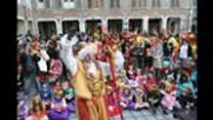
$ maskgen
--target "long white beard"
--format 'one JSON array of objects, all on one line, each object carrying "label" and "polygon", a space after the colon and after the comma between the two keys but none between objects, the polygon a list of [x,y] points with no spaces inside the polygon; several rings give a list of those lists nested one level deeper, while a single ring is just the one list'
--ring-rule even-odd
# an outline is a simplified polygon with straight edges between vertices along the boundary
[{"label": "long white beard", "polygon": [[93,75],[94,77],[96,75],[97,69],[97,68],[94,62],[89,62],[91,63],[87,63],[87,69],[88,73]]}]

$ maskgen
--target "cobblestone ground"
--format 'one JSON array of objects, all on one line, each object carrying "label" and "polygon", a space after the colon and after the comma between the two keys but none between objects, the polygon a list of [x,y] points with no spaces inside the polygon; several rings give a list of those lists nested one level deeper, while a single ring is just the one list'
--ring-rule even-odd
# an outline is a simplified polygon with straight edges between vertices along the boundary
[{"label": "cobblestone ground", "polygon": [[[129,111],[125,110],[124,112],[123,110],[124,120],[179,120],[175,118],[174,118],[172,114],[165,114],[161,112],[163,111],[158,110],[156,114],[154,114],[148,110],[136,111]],[[185,112],[183,113],[186,114],[182,116],[186,119],[183,120],[197,120],[196,117],[196,112],[194,111],[189,113]],[[111,117],[111,119],[109,120],[120,120],[120,116],[118,115],[119,116]],[[75,114],[73,114],[70,116],[70,120],[75,120]]]}]

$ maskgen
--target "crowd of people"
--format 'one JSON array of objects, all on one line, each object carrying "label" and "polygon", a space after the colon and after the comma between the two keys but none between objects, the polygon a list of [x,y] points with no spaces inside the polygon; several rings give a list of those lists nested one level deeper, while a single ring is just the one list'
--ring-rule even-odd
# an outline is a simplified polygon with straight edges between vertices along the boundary
[{"label": "crowd of people", "polygon": [[[86,114],[81,114],[82,108],[77,110],[76,105],[80,106],[84,103],[75,95],[90,98],[90,94],[86,95],[87,90],[83,90],[84,86],[80,73],[84,73],[86,68],[90,74],[86,75],[95,85],[89,85],[89,90],[93,96],[98,96],[103,95],[103,99],[107,110],[107,114],[102,111],[100,115],[105,119],[119,114],[121,110],[119,109],[136,110],[150,109],[154,114],[160,107],[165,114],[172,113],[176,114],[180,110],[196,108],[197,88],[197,41],[196,34],[188,32],[174,35],[165,31],[161,31],[153,35],[146,33],[140,33],[125,31],[118,34],[101,34],[99,30],[95,30],[91,33],[82,33],[76,32],[63,35],[53,35],[49,40],[41,35],[33,35],[27,34],[22,36],[18,36],[17,41],[17,51],[18,73],[17,77],[18,95],[17,116],[18,120],[30,119],[38,118],[44,120],[68,120],[71,113],[77,112],[80,117]],[[84,55],[89,55],[83,60],[101,61],[101,65],[95,64],[99,70],[98,75],[102,81],[97,83],[97,77],[93,77],[94,67],[86,67],[77,62],[75,58],[81,59]],[[101,106],[102,99],[93,99]],[[90,50],[94,54],[87,54]],[[100,85],[104,89],[100,91]],[[104,108],[103,104],[100,109]],[[81,91],[85,94],[84,96]]]}]

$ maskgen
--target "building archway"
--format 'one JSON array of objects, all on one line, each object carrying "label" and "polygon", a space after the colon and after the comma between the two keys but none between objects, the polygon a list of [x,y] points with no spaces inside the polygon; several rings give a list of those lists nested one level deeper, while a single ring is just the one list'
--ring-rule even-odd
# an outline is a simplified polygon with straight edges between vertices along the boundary
[{"label": "building archway", "polygon": [[159,33],[162,27],[162,19],[158,18],[154,19],[149,19],[149,28],[148,26],[149,30],[148,30],[150,35],[155,35],[155,32]]},{"label": "building archway", "polygon": [[94,29],[98,29],[100,32],[102,28],[101,27],[102,23],[101,20],[86,20],[86,31],[87,33],[91,33]]},{"label": "building archway", "polygon": [[55,21],[41,21],[43,22],[38,22],[39,33],[44,33],[47,37],[48,38],[49,38],[53,35],[57,33],[56,26],[56,25]]},{"label": "building archway", "polygon": [[28,21],[28,31],[29,29],[31,33],[35,33],[33,31],[33,25],[32,21]]},{"label": "building archway", "polygon": [[142,26],[143,20],[141,19],[130,19],[129,22],[129,31],[137,31],[138,33],[142,31],[143,25]]},{"label": "building archway", "polygon": [[63,33],[66,34],[70,31],[69,30],[72,26],[76,26],[77,27],[77,31],[79,31],[79,21],[78,20],[74,20],[70,21],[66,20],[68,21],[63,21],[62,23],[63,29]]},{"label": "building archway", "polygon": [[108,31],[111,33],[118,33],[122,32],[122,30],[123,20],[121,19],[111,19],[109,20],[108,21]]},{"label": "building archway", "polygon": [[180,18],[168,18],[167,23],[167,30],[171,32],[172,34],[176,34],[180,32]]}]

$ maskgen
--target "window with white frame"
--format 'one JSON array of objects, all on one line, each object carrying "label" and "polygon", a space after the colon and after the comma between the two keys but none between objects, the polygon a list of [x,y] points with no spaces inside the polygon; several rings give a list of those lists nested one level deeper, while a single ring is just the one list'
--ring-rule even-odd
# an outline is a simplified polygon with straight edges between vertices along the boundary
[{"label": "window with white frame", "polygon": [[179,7],[179,0],[171,0],[171,7]]},{"label": "window with white frame", "polygon": [[120,0],[110,0],[110,7],[113,8],[117,7],[118,9],[120,6]]},{"label": "window with white frame", "polygon": [[92,0],[88,0],[88,8],[92,8]]},{"label": "window with white frame", "polygon": [[160,7],[161,5],[160,0],[152,0],[152,6],[155,7]]},{"label": "window with white frame", "polygon": [[139,0],[139,7],[143,7],[147,6],[147,0]]},{"label": "window with white frame", "polygon": [[75,3],[74,0],[64,0],[63,5],[63,7],[67,9],[74,8],[75,7]]},{"label": "window with white frame", "polygon": [[132,7],[136,7],[136,0],[132,0]]}]

